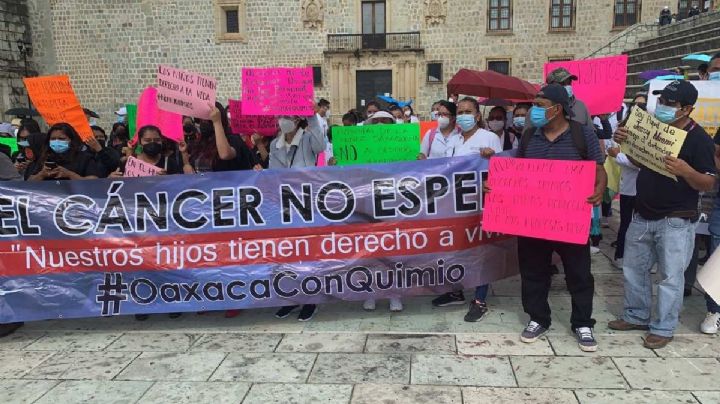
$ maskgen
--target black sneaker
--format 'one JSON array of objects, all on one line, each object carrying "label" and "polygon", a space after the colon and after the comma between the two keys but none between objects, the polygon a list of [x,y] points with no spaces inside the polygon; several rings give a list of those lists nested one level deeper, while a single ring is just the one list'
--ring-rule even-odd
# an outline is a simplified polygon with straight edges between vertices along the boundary
[{"label": "black sneaker", "polygon": [[520,340],[525,343],[534,343],[540,338],[548,332],[548,329],[542,326],[538,323],[531,320],[521,334]]},{"label": "black sneaker", "polygon": [[15,332],[25,324],[22,322],[12,322],[14,323],[10,323],[0,324],[0,338],[13,334]]},{"label": "black sneaker", "polygon": [[316,309],[316,305],[312,304],[307,304],[302,306],[302,308],[298,317],[298,321],[304,322],[309,321],[313,317],[317,310]]},{"label": "black sneaker", "polygon": [[432,300],[432,305],[436,307],[444,307],[454,305],[465,305],[465,299],[462,291],[458,292],[452,292],[444,294]]},{"label": "black sneaker", "polygon": [[171,319],[176,319],[182,316],[182,313],[169,313],[168,316]]},{"label": "black sneaker", "polygon": [[584,352],[593,352],[597,351],[598,344],[594,337],[592,328],[588,327],[580,327],[575,330],[576,337],[578,341],[578,345],[580,349]]},{"label": "black sneaker", "polygon": [[148,314],[137,314],[134,316],[136,321],[145,321],[151,316]]},{"label": "black sneaker", "polygon": [[478,300],[475,300],[470,303],[470,306],[468,312],[464,317],[464,321],[469,322],[477,322],[483,319],[486,314],[487,314],[489,310],[485,302],[482,302]]},{"label": "black sneaker", "polygon": [[300,306],[298,305],[294,305],[290,306],[284,306],[279,309],[275,314],[276,318],[282,319],[287,317],[294,310]]}]

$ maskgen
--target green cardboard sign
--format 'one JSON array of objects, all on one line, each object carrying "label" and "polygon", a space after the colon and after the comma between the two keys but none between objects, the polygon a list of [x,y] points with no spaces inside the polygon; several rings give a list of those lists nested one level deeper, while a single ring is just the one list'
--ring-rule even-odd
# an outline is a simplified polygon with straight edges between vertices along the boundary
[{"label": "green cardboard sign", "polygon": [[18,152],[18,150],[17,139],[13,137],[0,137],[0,144],[8,145],[11,149],[11,155],[13,155]]},{"label": "green cardboard sign", "polygon": [[128,125],[128,129],[129,139],[131,139],[135,136],[136,132],[137,110],[137,105],[131,104],[126,104],[127,113],[126,117]]},{"label": "green cardboard sign", "polygon": [[333,154],[339,166],[375,163],[386,163],[416,160],[420,150],[420,125],[416,124],[381,124],[358,126],[340,126],[332,128]]}]

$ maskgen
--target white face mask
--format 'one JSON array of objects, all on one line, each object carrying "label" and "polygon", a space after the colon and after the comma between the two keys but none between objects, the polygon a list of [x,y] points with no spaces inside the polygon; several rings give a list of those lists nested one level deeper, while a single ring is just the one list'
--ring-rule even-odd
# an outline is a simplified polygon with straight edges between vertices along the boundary
[{"label": "white face mask", "polygon": [[449,126],[450,120],[450,118],[448,117],[439,117],[437,120],[439,129],[441,129],[441,130],[445,129]]},{"label": "white face mask", "polygon": [[293,120],[285,118],[280,118],[278,121],[279,127],[282,134],[286,134],[291,132],[296,129],[296,124]]},{"label": "white face mask", "polygon": [[412,111],[408,110],[404,112],[404,114],[406,117],[410,117],[411,116],[411,112]]},{"label": "white face mask", "polygon": [[505,123],[503,121],[491,120],[493,121],[488,121],[488,126],[492,131],[496,132],[501,130],[505,127]]}]

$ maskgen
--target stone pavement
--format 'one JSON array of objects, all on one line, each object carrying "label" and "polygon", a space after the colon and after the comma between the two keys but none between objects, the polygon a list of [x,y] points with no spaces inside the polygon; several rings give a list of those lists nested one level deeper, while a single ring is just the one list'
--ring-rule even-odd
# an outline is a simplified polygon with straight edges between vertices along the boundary
[{"label": "stone pavement", "polygon": [[720,339],[697,332],[706,310],[699,291],[686,300],[675,340],[667,348],[655,351],[642,348],[641,332],[617,334],[606,327],[622,310],[622,274],[610,265],[608,243],[616,238],[614,233],[606,233],[602,253],[593,257],[593,271],[596,276],[595,316],[600,350],[592,355],[580,352],[569,329],[570,301],[561,275],[555,278],[551,293],[554,323],[548,336],[533,345],[520,344],[518,336],[527,319],[521,307],[518,277],[492,284],[490,316],[477,324],[462,321],[467,307],[432,308],[429,297],[405,299],[405,312],[389,314],[386,301],[374,313],[363,312],[360,303],[343,302],[321,306],[315,318],[307,323],[298,322],[293,315],[281,321],[273,317],[274,309],[248,310],[235,319],[225,319],[219,312],[201,316],[189,313],[174,321],[161,314],[139,323],[130,317],[33,322],[14,335],[0,340],[0,403],[64,403],[87,402],[110,403],[354,403],[428,403],[585,403],[720,403]]}]

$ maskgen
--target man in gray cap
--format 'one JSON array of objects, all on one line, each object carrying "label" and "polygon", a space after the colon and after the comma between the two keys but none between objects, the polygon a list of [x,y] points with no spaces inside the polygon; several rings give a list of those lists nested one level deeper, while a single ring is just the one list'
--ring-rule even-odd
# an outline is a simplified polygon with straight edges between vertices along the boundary
[{"label": "man in gray cap", "polygon": [[577,122],[584,126],[593,127],[592,119],[586,106],[583,102],[575,97],[572,87],[572,81],[578,80],[577,76],[571,74],[567,69],[561,67],[554,70],[547,76],[546,80],[547,84],[558,84],[564,87],[568,94],[569,98],[570,107],[574,113],[572,120]]}]

